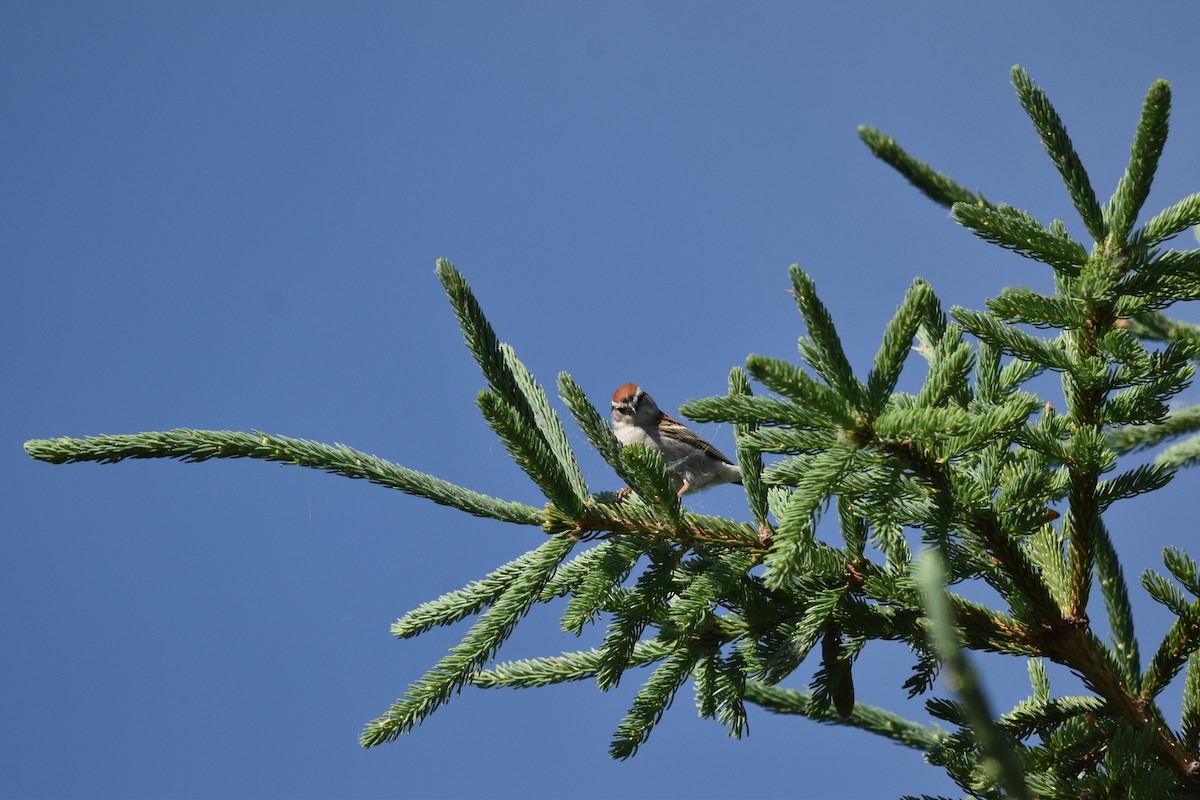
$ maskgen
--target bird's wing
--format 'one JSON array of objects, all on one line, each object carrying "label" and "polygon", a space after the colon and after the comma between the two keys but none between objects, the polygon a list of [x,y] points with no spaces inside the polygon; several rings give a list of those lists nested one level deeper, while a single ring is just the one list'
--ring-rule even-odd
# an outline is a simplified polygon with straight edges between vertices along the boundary
[{"label": "bird's wing", "polygon": [[664,413],[659,425],[661,430],[664,426],[672,429],[671,435],[678,440],[687,442],[719,461],[732,465],[736,464],[712,445],[689,428],[677,420]]}]

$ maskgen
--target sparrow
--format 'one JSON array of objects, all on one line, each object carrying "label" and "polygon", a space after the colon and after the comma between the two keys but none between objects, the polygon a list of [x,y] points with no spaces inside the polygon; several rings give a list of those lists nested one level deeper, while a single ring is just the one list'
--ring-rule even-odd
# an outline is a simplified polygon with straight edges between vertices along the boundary
[{"label": "sparrow", "polygon": [[697,492],[722,483],[742,484],[740,468],[712,445],[686,426],[663,412],[649,395],[637,385],[630,383],[622,386],[615,391],[612,398],[612,423],[617,439],[625,446],[637,441],[661,454],[679,496]]}]

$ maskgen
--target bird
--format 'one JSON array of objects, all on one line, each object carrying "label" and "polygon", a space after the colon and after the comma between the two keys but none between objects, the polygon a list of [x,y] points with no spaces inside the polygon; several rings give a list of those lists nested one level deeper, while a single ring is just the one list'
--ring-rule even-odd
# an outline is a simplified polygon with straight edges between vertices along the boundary
[{"label": "bird", "polygon": [[673,484],[678,487],[678,496],[698,492],[723,483],[743,484],[740,467],[707,441],[683,424],[662,411],[649,394],[637,385],[628,383],[617,389],[612,396],[612,424],[617,438],[623,446],[638,442],[660,453],[666,465]]}]

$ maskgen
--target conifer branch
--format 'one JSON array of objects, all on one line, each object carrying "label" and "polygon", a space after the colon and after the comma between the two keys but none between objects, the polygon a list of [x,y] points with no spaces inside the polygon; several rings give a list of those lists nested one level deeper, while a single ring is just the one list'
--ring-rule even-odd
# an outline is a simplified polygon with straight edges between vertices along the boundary
[{"label": "conifer branch", "polygon": [[1148,311],[1120,320],[1118,324],[1123,325],[1132,334],[1142,339],[1169,342],[1181,338],[1193,340],[1200,342],[1200,326],[1172,319],[1160,311]]},{"label": "conifer branch", "polygon": [[[811,378],[800,368],[784,360],[753,355],[747,358],[746,369],[750,376],[761,382],[770,389],[793,401],[802,408],[823,412],[816,424],[839,424],[852,425],[854,421],[854,412],[841,395],[823,384]],[[811,418],[807,415],[793,419],[778,420],[800,424]]]},{"label": "conifer branch", "polygon": [[1096,546],[1096,561],[1097,579],[1100,585],[1112,633],[1115,652],[1122,667],[1121,677],[1128,686],[1137,686],[1141,680],[1140,670],[1141,661],[1127,585],[1115,548],[1106,526],[1102,522],[1097,531]]},{"label": "conifer branch", "polygon": [[1085,313],[1068,298],[1049,297],[1028,290],[1011,288],[994,298],[989,298],[986,303],[990,311],[1010,322],[1029,324],[1039,328],[1076,329],[1084,326],[1087,322]]},{"label": "conifer branch", "polygon": [[952,436],[965,434],[973,429],[975,421],[973,415],[963,409],[955,407],[946,407],[934,408],[924,407],[920,408],[897,408],[884,412],[872,425],[875,435],[884,440],[899,440],[906,439],[931,445],[936,440]]},{"label": "conifer branch", "polygon": [[1195,436],[1169,447],[1157,456],[1154,463],[1162,467],[1179,469],[1200,464],[1200,436]]},{"label": "conifer branch", "polygon": [[[761,532],[768,535],[771,529],[768,516],[767,490],[762,480],[763,466],[762,449],[757,446],[757,441],[752,435],[759,429],[756,423],[735,425],[735,438],[737,445],[737,461],[741,468],[743,483],[749,509]],[[746,372],[740,368],[734,368],[729,374],[729,394],[739,396],[751,396],[752,392]]]},{"label": "conifer branch", "polygon": [[494,603],[528,567],[530,563],[538,554],[538,550],[532,550],[503,565],[481,580],[470,583],[466,587],[443,594],[435,600],[424,603],[401,617],[392,625],[391,632],[397,638],[411,638],[439,626],[450,625],[476,613]]},{"label": "conifer branch", "polygon": [[511,413],[531,427],[527,437],[539,437],[558,464],[557,472],[570,488],[571,499],[566,504],[575,509],[587,499],[587,489],[567,441],[565,432],[557,415],[550,407],[544,392],[508,345],[500,343],[465,279],[448,261],[438,260],[437,271],[463,332],[467,344],[493,391],[511,407]]},{"label": "conifer branch", "polygon": [[513,460],[534,482],[545,495],[566,513],[573,516],[579,514],[583,507],[583,500],[577,495],[568,475],[562,472],[560,463],[549,449],[546,441],[524,422],[519,411],[503,398],[489,390],[481,390],[477,397],[477,404],[489,426],[501,439]]},{"label": "conifer branch", "polygon": [[613,612],[613,620],[608,628],[601,650],[600,662],[596,676],[596,684],[603,692],[615,687],[630,664],[630,658],[647,625],[663,622],[665,599],[677,590],[674,573],[680,559],[680,552],[666,546],[650,551],[651,562],[639,577],[632,591],[623,593]]},{"label": "conifer branch", "polygon": [[[759,429],[743,435],[747,446],[757,451],[781,454],[812,454],[826,449],[837,440],[837,432],[832,429],[815,430],[811,429],[773,427]],[[775,462],[771,468],[777,467],[780,462]]]},{"label": "conifer branch", "polygon": [[1124,671],[1115,657],[1083,627],[1076,628],[1043,640],[1047,656],[1077,672],[1087,686],[1105,700],[1108,710],[1132,730],[1145,732],[1159,754],[1179,778],[1194,791],[1200,788],[1200,776],[1189,766],[1191,761],[1167,726],[1136,696],[1137,689],[1125,684],[1119,676]]},{"label": "conifer branch", "polygon": [[598,502],[590,503],[578,517],[572,517],[551,506],[546,509],[543,528],[548,534],[567,533],[578,538],[625,534],[644,537],[654,541],[668,540],[690,545],[700,544],[738,549],[765,550],[767,546],[761,539],[756,528],[748,523],[684,511],[677,520],[665,519],[650,507],[633,497],[614,505]]},{"label": "conifer branch", "polygon": [[[594,679],[599,668],[604,653],[598,649],[565,653],[558,656],[512,661],[498,664],[489,670],[480,671],[471,675],[469,681],[472,685],[484,688],[526,688]],[[658,639],[640,641],[634,646],[629,657],[628,667],[639,667],[660,661],[672,652],[672,646]]]},{"label": "conifer branch", "polygon": [[1038,703],[1047,703],[1050,698],[1050,683],[1044,660],[1040,658],[1028,658],[1027,663],[1027,668],[1033,693],[1032,699]]},{"label": "conifer branch", "polygon": [[510,373],[513,377],[548,448],[557,462],[562,479],[570,490],[572,506],[587,499],[588,489],[557,413],[551,408],[544,390],[507,344],[501,344],[501,353]]},{"label": "conifer branch", "polygon": [[864,408],[866,388],[854,375],[843,349],[831,316],[817,296],[814,281],[796,265],[792,265],[790,272],[795,299],[805,321],[808,336],[800,342],[801,353],[807,363],[852,407],[859,410]]},{"label": "conifer branch", "polygon": [[994,208],[987,208],[972,204],[956,204],[952,209],[952,214],[958,222],[984,240],[1047,264],[1061,274],[1073,277],[1078,275],[1087,258],[1087,251],[1083,246],[1064,235],[1059,235],[1045,229],[1028,215],[1004,204]]},{"label": "conifer branch", "polygon": [[771,548],[766,555],[768,585],[777,587],[783,585],[822,558],[827,547],[814,539],[813,517],[817,510],[835,490],[836,484],[852,467],[855,462],[856,450],[844,445],[835,445],[828,450],[819,454],[809,463],[802,480],[798,483],[785,511],[779,519],[776,534]]},{"label": "conifer branch", "polygon": [[[791,643],[797,660],[803,660],[822,637],[849,590],[847,585],[841,584],[814,591],[808,598],[808,606],[790,633]],[[829,706],[827,700],[823,705]]]},{"label": "conifer branch", "polygon": [[1200,568],[1193,559],[1180,549],[1173,547],[1169,547],[1164,550],[1164,562],[1173,575],[1189,593],[1200,599]]},{"label": "conifer branch", "polygon": [[1063,123],[1042,89],[1034,84],[1026,71],[1015,65],[1012,70],[1012,82],[1022,105],[1034,124],[1044,147],[1058,170],[1067,188],[1071,198],[1090,235],[1098,242],[1104,241],[1107,233],[1103,213],[1086,172],[1073,146]]},{"label": "conifer branch", "polygon": [[882,412],[885,404],[893,391],[918,329],[927,315],[927,309],[933,297],[932,289],[927,282],[917,279],[906,293],[904,300],[893,318],[885,328],[883,340],[868,378],[865,411],[872,417]]},{"label": "conifer branch", "polygon": [[962,340],[962,329],[956,324],[947,327],[946,335],[942,336],[929,352],[929,370],[924,384],[916,399],[917,407],[942,407],[950,404],[965,405],[964,401],[970,394],[968,377],[976,362],[976,355],[970,346]]},{"label": "conifer branch", "polygon": [[1013,745],[996,724],[975,672],[961,649],[944,589],[946,578],[940,557],[933,551],[927,551],[918,562],[918,569],[927,610],[932,623],[931,637],[934,646],[946,666],[948,682],[964,704],[972,735],[977,739],[987,754],[999,764],[1001,777],[1010,796],[1018,798],[1029,798],[1029,791],[1024,779],[1024,768],[1013,749]]},{"label": "conifer branch", "polygon": [[951,314],[965,329],[1002,352],[1033,363],[1061,370],[1070,370],[1073,365],[1073,360],[1060,344],[1030,335],[1014,327],[1005,325],[989,315],[955,306],[951,310]]},{"label": "conifer branch", "polygon": [[1193,758],[1193,763],[1200,762],[1200,651],[1195,651],[1189,658],[1184,687],[1181,714],[1181,743],[1186,752]]},{"label": "conifer branch", "polygon": [[1101,523],[1098,491],[1100,470],[1081,460],[1070,465],[1070,483],[1067,497],[1070,511],[1069,526],[1063,525],[1068,537],[1068,546],[1070,577],[1070,601],[1067,612],[1067,619],[1075,621],[1085,620],[1089,600],[1096,549]]},{"label": "conifer branch", "polygon": [[999,722],[1000,727],[1019,740],[1024,740],[1036,734],[1051,730],[1063,722],[1089,714],[1094,714],[1102,711],[1104,707],[1103,701],[1091,696],[1078,696],[1076,697],[1063,697],[1032,702],[1024,701],[1012,711],[1002,716]]},{"label": "conifer branch", "polygon": [[1188,229],[1200,224],[1200,192],[1188,196],[1161,212],[1146,223],[1137,233],[1136,240],[1140,246],[1146,247],[1163,242]]},{"label": "conifer branch", "polygon": [[611,540],[599,544],[578,554],[560,566],[544,588],[539,602],[545,602],[564,595],[577,593],[583,585],[594,573],[598,566],[619,544],[620,540]]},{"label": "conifer branch", "polygon": [[[820,406],[772,397],[737,395],[726,395],[686,401],[680,408],[680,413],[695,422],[728,422],[737,424],[784,425],[819,429],[829,427],[840,420]],[[749,366],[748,371],[754,372]]]},{"label": "conifer branch", "polygon": [[623,760],[632,756],[648,738],[653,728],[671,704],[677,691],[688,677],[697,657],[685,650],[676,652],[663,661],[639,691],[627,715],[618,728],[610,747],[610,753],[614,758]]},{"label": "conifer branch", "polygon": [[1117,242],[1125,242],[1148,195],[1168,134],[1171,99],[1171,89],[1166,81],[1159,80],[1152,84],[1147,94],[1131,150],[1130,162],[1110,202],[1105,215],[1110,234]]},{"label": "conifer branch", "polygon": [[1123,295],[1122,299],[1136,303],[1134,312],[1123,309],[1125,316],[1168,307],[1176,302],[1196,299],[1200,294],[1200,250],[1182,251],[1168,250],[1147,263],[1139,263],[1124,273],[1116,287]]},{"label": "conifer branch", "polygon": [[1100,481],[1096,488],[1095,503],[1102,512],[1119,500],[1128,499],[1141,494],[1162,488],[1167,485],[1176,474],[1176,470],[1156,464],[1142,465],[1121,474],[1110,480]]},{"label": "conifer branch", "polygon": [[1200,601],[1183,607],[1147,667],[1141,684],[1141,701],[1148,703],[1160,694],[1185,665],[1190,657],[1200,649]]},{"label": "conifer branch", "polygon": [[893,138],[869,126],[860,125],[858,129],[859,137],[875,156],[889,164],[925,195],[939,205],[949,208],[956,203],[968,203],[982,207],[993,207],[981,194],[967,189],[923,162],[918,161],[901,148]]},{"label": "conifer branch", "polygon": [[709,624],[717,603],[731,600],[739,595],[739,584],[755,564],[753,559],[744,553],[730,552],[717,555],[703,564],[701,570],[681,592],[677,592],[668,610],[665,626],[673,639],[696,639]]},{"label": "conifer branch", "polygon": [[1011,394],[1023,384],[1037,376],[1047,369],[1047,365],[1018,358],[1014,358],[1000,370],[997,389],[1002,395]]},{"label": "conifer branch", "polygon": [[[1005,566],[1005,570],[1015,589],[1027,602],[1039,619],[1061,621],[1061,610],[1038,570],[1017,542],[1004,531],[994,513],[986,510],[951,504],[949,510],[951,517],[947,522],[978,539],[992,558]],[[955,474],[951,468],[910,445],[899,443],[886,448],[904,466],[918,473],[930,481],[944,500],[950,502],[954,495]]]},{"label": "conifer branch", "polygon": [[715,716],[716,720],[726,728],[730,737],[740,739],[748,729],[748,716],[745,704],[746,676],[746,667],[739,651],[734,651],[725,658],[720,658],[718,654],[709,655],[702,663],[710,665],[708,671],[713,673],[712,688],[706,692],[704,716]]},{"label": "conifer branch", "polygon": [[617,537],[598,546],[599,556],[590,562],[590,569],[577,584],[562,616],[561,627],[566,632],[580,635],[585,625],[594,622],[602,610],[615,608],[620,584],[629,576],[636,564],[652,547],[664,548],[668,545],[652,545],[648,540],[631,537]]},{"label": "conifer branch", "polygon": [[1154,599],[1167,607],[1175,615],[1181,617],[1189,613],[1189,603],[1183,593],[1171,582],[1152,570],[1145,570],[1141,577],[1141,584]]},{"label": "conifer branch", "polygon": [[1185,552],[1169,547],[1164,553],[1164,562],[1173,575],[1196,600],[1190,603],[1173,584],[1150,570],[1142,574],[1142,584],[1154,598],[1168,607],[1176,615],[1176,619],[1147,668],[1141,684],[1141,699],[1148,703],[1162,691],[1195,653],[1200,651],[1200,568]]},{"label": "conifer branch", "polygon": [[812,694],[802,691],[769,685],[756,681],[747,681],[745,699],[774,713],[803,716],[825,724],[851,726],[878,734],[911,748],[926,751],[940,743],[946,735],[941,730],[912,722],[886,710],[858,702],[847,718],[840,718],[833,708],[817,708],[812,705]]},{"label": "conifer branch", "polygon": [[193,464],[215,458],[254,458],[316,469],[354,479],[361,479],[462,510],[472,515],[525,525],[543,525],[546,518],[540,509],[514,502],[498,500],[342,445],[328,445],[311,441],[261,433],[177,429],[169,431],[122,435],[32,440],[24,445],[30,457],[56,464],[85,462],[114,463],[125,459],[170,458]]},{"label": "conifer branch", "polygon": [[430,714],[457,694],[479,668],[492,657],[520,620],[537,600],[542,589],[558,565],[569,552],[574,543],[567,537],[555,537],[542,544],[526,564],[526,568],[509,586],[490,609],[474,624],[461,643],[457,645],[423,677],[412,684],[406,693],[382,716],[367,724],[360,737],[360,742],[365,748],[390,741],[411,730]]}]

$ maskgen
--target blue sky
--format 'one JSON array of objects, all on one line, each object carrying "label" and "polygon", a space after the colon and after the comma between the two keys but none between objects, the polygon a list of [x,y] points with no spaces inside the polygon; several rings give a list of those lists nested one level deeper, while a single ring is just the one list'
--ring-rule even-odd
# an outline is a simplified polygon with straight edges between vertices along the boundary
[{"label": "blue sky", "polygon": [[[866,371],[885,323],[915,275],[929,279],[944,304],[976,307],[1006,285],[1049,286],[1045,270],[974,239],[864,149],[854,129],[871,123],[964,184],[1082,233],[1062,186],[1008,85],[1010,65],[1023,64],[1053,99],[1104,198],[1122,175],[1145,89],[1160,76],[1174,84],[1173,133],[1146,209],[1151,214],[1200,187],[1200,10],[1192,3],[993,4],[963,3],[79,3],[11,1],[0,6],[0,220],[2,367],[8,383],[1,465],[7,489],[0,618],[7,639],[0,734],[0,795],[8,797],[433,797],[873,797],[955,790],[916,754],[865,734],[752,711],[750,738],[737,743],[695,713],[686,689],[639,756],[612,763],[606,746],[639,684],[636,673],[607,695],[586,683],[529,692],[469,690],[401,742],[364,752],[356,735],[463,635],[461,627],[398,643],[387,630],[397,616],[540,543],[540,532],[484,521],[367,484],[261,462],[152,462],[54,467],[28,460],[25,439],[190,427],[265,431],[346,444],[493,495],[539,504],[541,499],[479,417],[473,400],[482,383],[432,270],[443,256],[465,273],[499,333],[548,386],[566,369],[602,408],[616,385],[640,382],[667,408],[723,391],[728,370],[752,352],[791,358],[802,325],[787,291],[787,265],[803,264],[836,318],[853,364]],[[1108,518],[1130,576],[1194,529],[1195,475],[1183,475],[1163,492],[1116,507]],[[859,699],[927,719],[899,688],[912,657],[903,648],[869,645],[856,672]],[[552,608],[523,623],[501,658],[551,654],[596,643],[560,634]],[[999,707],[1025,694],[1022,664],[986,665]],[[747,517],[738,488],[722,487],[688,501],[696,511]],[[1135,587],[1143,651],[1154,647],[1168,622]],[[583,470],[597,491],[618,485],[572,427]],[[734,449],[730,427],[706,427],[718,448]],[[1070,676],[1058,675],[1055,692],[1078,691]]]}]

